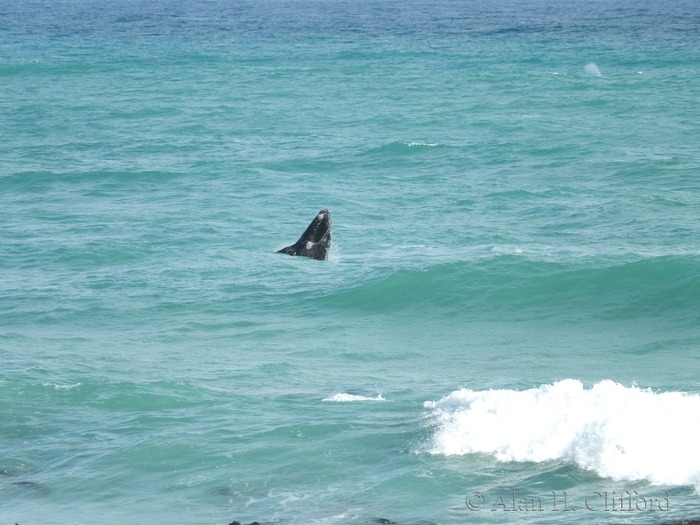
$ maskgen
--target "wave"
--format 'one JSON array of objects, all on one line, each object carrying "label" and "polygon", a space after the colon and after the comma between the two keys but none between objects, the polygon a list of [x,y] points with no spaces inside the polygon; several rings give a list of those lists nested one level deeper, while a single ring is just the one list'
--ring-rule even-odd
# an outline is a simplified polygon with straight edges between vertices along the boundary
[{"label": "wave", "polygon": [[54,389],[59,390],[69,390],[82,386],[82,383],[78,383],[66,385],[57,384],[55,383],[45,382],[44,381],[43,386],[56,388]]},{"label": "wave", "polygon": [[374,148],[362,154],[373,156],[377,155],[382,156],[400,156],[419,153],[427,151],[433,148],[442,148],[447,147],[443,144],[422,142],[400,141],[395,141],[380,147]]},{"label": "wave", "polygon": [[437,308],[447,315],[476,314],[501,318],[506,313],[511,320],[555,317],[576,322],[584,318],[610,320],[630,319],[673,315],[675,321],[681,323],[695,322],[699,319],[696,306],[700,298],[700,285],[696,277],[700,268],[700,260],[693,256],[674,256],[654,257],[628,262],[579,257],[580,261],[543,261],[539,254],[523,250],[518,253],[504,253],[494,250],[491,254],[471,261],[446,262],[410,269],[395,269],[390,274],[375,275],[321,300],[333,302],[337,306],[392,313],[403,310]]},{"label": "wave", "polygon": [[322,401],[335,402],[345,402],[368,401],[387,401],[380,393],[375,397],[370,397],[345,393],[337,393],[323,399]]},{"label": "wave", "polygon": [[55,189],[57,187],[84,187],[87,195],[96,196],[94,195],[104,196],[113,194],[115,190],[119,191],[133,189],[133,184],[143,184],[154,188],[164,184],[172,183],[174,180],[187,178],[186,174],[180,172],[162,171],[94,171],[72,172],[32,171],[21,171],[5,175],[0,175],[0,191],[15,191],[19,190],[31,193],[40,193]]},{"label": "wave", "polygon": [[700,395],[680,392],[656,392],[634,386],[627,387],[606,379],[586,390],[579,380],[568,379],[524,391],[508,390],[473,391],[465,388],[455,391],[438,401],[424,403],[435,431],[423,451],[439,455],[489,454],[499,461],[536,462],[563,460],[615,480],[645,480],[653,484],[672,485],[693,485],[700,491],[700,456],[696,455],[697,436],[700,431]]},{"label": "wave", "polygon": [[377,147],[373,147],[358,153],[355,162],[365,170],[389,169],[393,172],[399,168],[401,172],[399,177],[403,182],[407,177],[424,176],[432,177],[443,170],[458,148],[449,145],[427,141],[423,142],[417,141],[395,141]]}]

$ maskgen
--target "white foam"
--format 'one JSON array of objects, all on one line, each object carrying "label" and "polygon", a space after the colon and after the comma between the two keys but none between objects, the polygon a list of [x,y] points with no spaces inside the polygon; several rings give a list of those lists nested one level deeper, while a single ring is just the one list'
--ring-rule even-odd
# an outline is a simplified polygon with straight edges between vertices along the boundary
[{"label": "white foam", "polygon": [[82,383],[78,383],[70,385],[63,385],[45,382],[44,381],[43,386],[52,387],[53,387],[58,390],[69,390],[78,387],[82,385]]},{"label": "white foam", "polygon": [[360,395],[356,395],[345,393],[337,393],[326,398],[321,401],[344,402],[367,401],[387,401],[381,394],[378,394],[377,397],[368,397]]},{"label": "white foam", "polygon": [[503,390],[475,391],[461,388],[438,401],[424,403],[436,428],[424,451],[447,455],[477,453],[487,453],[502,461],[542,461],[562,459],[616,480],[646,480],[654,484],[693,485],[700,491],[700,456],[697,452],[697,437],[700,433],[700,395],[677,392],[655,393],[651,390],[624,386],[609,380],[602,381],[586,390],[579,380],[569,379],[525,391]]},{"label": "white foam", "polygon": [[440,145],[439,143],[431,143],[411,142],[403,142],[409,147],[436,147]]}]

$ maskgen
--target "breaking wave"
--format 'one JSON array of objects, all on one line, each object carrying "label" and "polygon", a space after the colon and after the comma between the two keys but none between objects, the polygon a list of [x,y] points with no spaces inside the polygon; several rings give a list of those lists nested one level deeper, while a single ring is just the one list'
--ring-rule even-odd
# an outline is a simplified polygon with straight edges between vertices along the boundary
[{"label": "breaking wave", "polygon": [[424,406],[429,409],[434,431],[424,451],[432,454],[453,455],[480,453],[492,455],[499,461],[540,462],[551,460],[564,460],[615,480],[646,480],[652,484],[700,486],[700,457],[695,453],[697,436],[700,431],[700,395],[680,392],[656,392],[634,386],[627,387],[606,379],[586,389],[579,380],[567,379],[524,391],[506,390],[473,391],[465,388],[455,391],[438,401],[425,402]]}]

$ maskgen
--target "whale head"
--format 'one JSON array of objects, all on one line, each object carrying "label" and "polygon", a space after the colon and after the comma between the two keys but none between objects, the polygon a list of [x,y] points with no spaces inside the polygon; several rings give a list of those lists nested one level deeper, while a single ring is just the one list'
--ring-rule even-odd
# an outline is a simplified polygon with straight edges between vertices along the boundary
[{"label": "whale head", "polygon": [[297,256],[302,256],[320,260],[327,260],[331,242],[331,224],[332,224],[330,212],[325,208],[320,211],[295,244],[285,247],[277,252]]}]

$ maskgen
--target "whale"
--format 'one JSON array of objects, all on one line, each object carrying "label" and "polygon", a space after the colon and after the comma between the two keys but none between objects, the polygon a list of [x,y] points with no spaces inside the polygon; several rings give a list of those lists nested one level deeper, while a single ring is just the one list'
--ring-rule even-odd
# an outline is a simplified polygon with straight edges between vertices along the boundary
[{"label": "whale", "polygon": [[294,256],[301,256],[319,260],[327,260],[331,244],[331,224],[332,224],[330,212],[324,207],[316,216],[301,236],[297,242],[278,251],[277,253],[282,253]]}]

